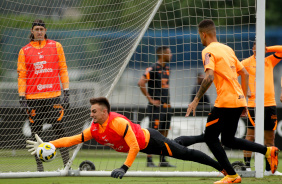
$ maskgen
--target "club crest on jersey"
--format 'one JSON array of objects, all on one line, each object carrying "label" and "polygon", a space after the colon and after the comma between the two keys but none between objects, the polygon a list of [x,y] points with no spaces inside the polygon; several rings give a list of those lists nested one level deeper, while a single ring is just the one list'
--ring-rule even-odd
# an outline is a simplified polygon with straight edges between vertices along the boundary
[{"label": "club crest on jersey", "polygon": [[211,55],[209,54],[211,53],[207,53],[206,52],[205,57],[204,65],[208,65],[210,61],[209,59]]}]

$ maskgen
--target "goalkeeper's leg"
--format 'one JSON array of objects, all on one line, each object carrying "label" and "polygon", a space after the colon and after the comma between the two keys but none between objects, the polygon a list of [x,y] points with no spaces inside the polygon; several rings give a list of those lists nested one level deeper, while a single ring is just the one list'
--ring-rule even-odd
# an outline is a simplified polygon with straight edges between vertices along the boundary
[{"label": "goalkeeper's leg", "polygon": [[200,151],[192,149],[188,149],[188,148],[179,144],[173,140],[171,140],[167,138],[162,135],[157,131],[153,129],[148,129],[150,133],[150,138],[148,146],[144,149],[140,151],[148,154],[153,154],[169,156],[175,158],[183,160],[191,161],[211,166],[212,167],[221,172],[223,171],[223,169],[221,165],[216,161],[204,153]]},{"label": "goalkeeper's leg", "polygon": [[[58,139],[62,137],[67,137],[66,132],[64,124],[64,114],[65,112],[62,106],[60,105],[54,105],[55,111],[56,111],[60,114],[55,118],[57,119],[54,119],[52,124],[54,133],[54,139]],[[59,149],[61,153],[62,158],[64,166],[65,167],[69,160],[70,159],[69,154],[69,148],[65,147],[67,148],[59,148]],[[54,104],[58,104],[59,102],[59,100],[57,99],[53,99],[55,100]]]},{"label": "goalkeeper's leg", "polygon": [[[34,117],[30,117],[29,119],[31,123],[30,124],[32,135],[32,139],[33,137],[34,141],[36,141],[34,137],[35,137],[35,134],[41,135],[42,131],[42,122],[40,120],[36,120]],[[44,171],[44,168],[42,162],[37,156],[37,154],[34,154],[37,166],[37,171],[42,172]]]}]

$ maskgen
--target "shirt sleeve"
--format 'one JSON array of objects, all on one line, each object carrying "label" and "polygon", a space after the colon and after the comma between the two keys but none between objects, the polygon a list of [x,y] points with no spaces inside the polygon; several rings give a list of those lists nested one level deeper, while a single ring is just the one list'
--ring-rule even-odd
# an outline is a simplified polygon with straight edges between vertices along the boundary
[{"label": "shirt sleeve", "polygon": [[25,57],[23,49],[21,49],[19,53],[17,66],[18,78],[18,90],[19,96],[25,96],[26,88],[26,82],[27,72],[25,62]]},{"label": "shirt sleeve", "polygon": [[80,144],[80,143],[88,141],[92,139],[92,135],[91,132],[90,127],[86,129],[80,134],[69,137],[65,137],[49,142],[51,143],[57,148],[65,147],[69,147],[75,145]]},{"label": "shirt sleeve", "polygon": [[205,71],[208,69],[212,69],[214,72],[215,66],[215,60],[214,55],[209,52],[205,50],[203,50],[202,53],[202,58],[204,66]]},{"label": "shirt sleeve", "polygon": [[238,72],[244,68],[244,66],[237,58],[236,60],[236,64],[237,68],[236,66],[237,72]]},{"label": "shirt sleeve", "polygon": [[116,131],[120,136],[124,136],[125,131],[127,126],[129,126],[128,129],[128,130],[124,138],[125,141],[129,147],[129,151],[125,162],[123,164],[129,167],[130,167],[134,161],[140,149],[135,135],[128,121],[122,118],[118,117],[119,118],[115,118],[112,124],[113,125],[112,129]]},{"label": "shirt sleeve", "polygon": [[63,87],[63,89],[69,89],[69,80],[67,68],[65,55],[64,52],[62,45],[58,42],[56,42],[56,46],[59,59],[59,71],[60,69],[59,73],[60,77]]},{"label": "shirt sleeve", "polygon": [[154,78],[153,67],[148,67],[143,75],[147,80],[154,80]]}]

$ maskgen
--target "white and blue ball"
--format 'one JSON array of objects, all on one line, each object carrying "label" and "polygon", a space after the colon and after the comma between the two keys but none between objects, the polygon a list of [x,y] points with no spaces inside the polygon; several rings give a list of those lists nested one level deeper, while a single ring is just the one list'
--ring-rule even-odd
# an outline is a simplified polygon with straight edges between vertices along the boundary
[{"label": "white and blue ball", "polygon": [[41,161],[45,162],[49,162],[55,159],[57,151],[56,152],[56,148],[53,144],[49,143],[43,143],[39,145],[37,149],[37,156]]}]

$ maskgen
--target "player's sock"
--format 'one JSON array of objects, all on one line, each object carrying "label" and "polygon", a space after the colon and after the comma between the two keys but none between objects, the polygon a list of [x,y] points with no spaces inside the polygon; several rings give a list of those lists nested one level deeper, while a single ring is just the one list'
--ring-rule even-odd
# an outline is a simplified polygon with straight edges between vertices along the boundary
[{"label": "player's sock", "polygon": [[265,164],[266,162],[265,170],[267,171],[271,171],[271,168],[269,162],[268,163],[266,156],[265,158]]},{"label": "player's sock", "polygon": [[244,157],[245,166],[248,168],[250,168],[251,157]]}]

